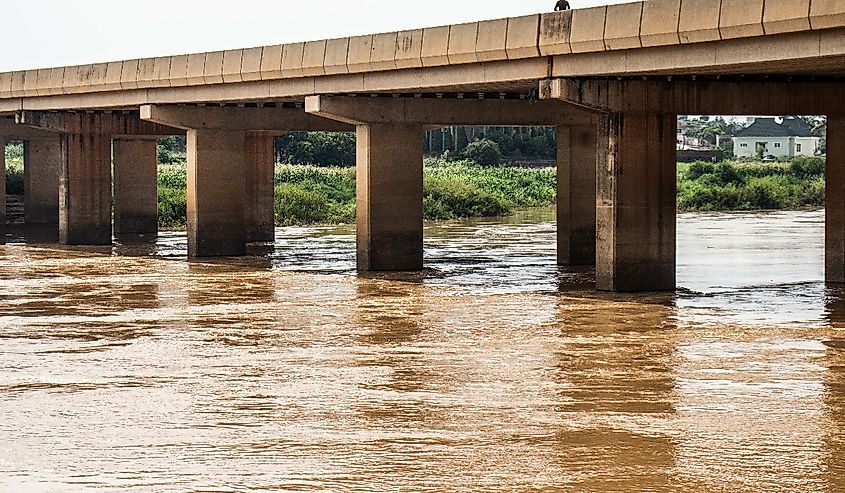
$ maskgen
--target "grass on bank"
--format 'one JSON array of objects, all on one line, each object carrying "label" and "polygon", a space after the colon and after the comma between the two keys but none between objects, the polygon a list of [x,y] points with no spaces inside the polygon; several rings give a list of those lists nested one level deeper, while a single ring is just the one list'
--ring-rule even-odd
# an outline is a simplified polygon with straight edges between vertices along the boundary
[{"label": "grass on bank", "polygon": [[[424,218],[428,220],[509,215],[517,208],[554,204],[556,175],[554,169],[483,168],[470,161],[447,162],[436,160],[426,160],[424,168]],[[351,223],[355,221],[355,168],[330,168],[311,166],[281,164],[275,168],[275,215],[277,225],[328,224]],[[184,227],[186,214],[186,169],[180,165],[161,165],[159,169],[159,224],[164,228]]]},{"label": "grass on bank", "polygon": [[816,157],[798,157],[789,162],[771,163],[747,162],[727,162],[717,163],[697,162],[679,166],[678,181],[678,208],[682,211],[722,211],[790,209],[825,206],[825,159]]},{"label": "grass on bank", "polygon": [[[789,162],[778,163],[738,162],[680,164],[678,175],[678,208],[682,211],[708,211],[790,209],[823,206],[825,197],[824,169],[825,163],[823,158],[796,158]],[[424,216],[427,220],[510,215],[516,208],[550,205],[555,202],[555,170],[551,168],[539,169],[496,167],[481,167],[470,161],[455,161],[426,160],[424,170]],[[324,224],[352,223],[355,217],[355,168],[330,168],[300,165],[277,165],[275,172],[275,211],[277,225]],[[186,219],[186,169],[183,164],[159,165],[158,182],[158,208],[160,227],[167,229],[184,228]],[[23,165],[21,157],[7,155],[7,194],[23,194]]]}]

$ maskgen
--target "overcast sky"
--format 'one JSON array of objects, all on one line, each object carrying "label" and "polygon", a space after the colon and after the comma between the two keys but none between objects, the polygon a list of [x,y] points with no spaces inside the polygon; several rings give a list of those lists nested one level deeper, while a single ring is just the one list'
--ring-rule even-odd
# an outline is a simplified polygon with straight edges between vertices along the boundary
[{"label": "overcast sky", "polygon": [[[415,1],[377,0],[42,0],[13,0],[2,4],[4,49],[0,64],[0,71],[57,66],[265,45],[398,30],[520,15],[552,10],[555,0],[436,0]],[[574,8],[626,2],[626,0],[569,0]]]}]

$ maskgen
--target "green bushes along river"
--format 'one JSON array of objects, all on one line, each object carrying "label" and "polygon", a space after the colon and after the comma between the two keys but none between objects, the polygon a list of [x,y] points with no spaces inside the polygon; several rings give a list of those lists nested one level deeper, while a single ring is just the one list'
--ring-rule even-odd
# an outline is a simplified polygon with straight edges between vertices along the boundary
[{"label": "green bushes along river", "polygon": [[[711,211],[785,209],[824,206],[824,158],[796,158],[790,162],[769,163],[749,162],[696,163],[679,165],[678,180],[678,206],[680,211]],[[551,168],[483,167],[471,161],[427,160],[424,169],[424,217],[429,220],[508,215],[518,208],[551,205],[555,200],[555,171]],[[276,223],[282,225],[326,223],[331,224],[354,222],[355,213],[355,168],[322,167],[281,164],[275,170],[276,193],[275,198]],[[184,164],[160,165],[158,174],[159,220],[162,228],[183,228],[186,216],[186,169]],[[23,194],[23,170],[21,157],[7,151],[7,194]]]}]

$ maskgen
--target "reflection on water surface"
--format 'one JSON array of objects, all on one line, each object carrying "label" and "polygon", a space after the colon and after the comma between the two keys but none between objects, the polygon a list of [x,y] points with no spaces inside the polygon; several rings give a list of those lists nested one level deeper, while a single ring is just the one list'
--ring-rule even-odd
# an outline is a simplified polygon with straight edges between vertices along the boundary
[{"label": "reflection on water surface", "polygon": [[593,292],[591,271],[554,267],[554,216],[537,210],[511,219],[444,223],[426,227],[426,272],[358,277],[354,271],[354,238],[349,228],[281,228],[275,251],[256,250],[251,258],[186,263],[184,234],[166,233],[153,242],[123,241],[112,249],[61,248],[32,236],[26,247],[14,231],[0,254],[0,490],[20,492],[155,491],[845,491],[845,293],[822,284],[823,212],[680,216],[679,221],[679,293],[622,295]]}]

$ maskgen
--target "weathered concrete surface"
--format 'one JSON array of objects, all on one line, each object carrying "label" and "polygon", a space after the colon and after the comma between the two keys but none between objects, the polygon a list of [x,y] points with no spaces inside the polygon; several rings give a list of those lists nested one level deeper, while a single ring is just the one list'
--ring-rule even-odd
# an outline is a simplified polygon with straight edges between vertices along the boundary
[{"label": "weathered concrete surface", "polygon": [[573,53],[600,51],[606,50],[604,38],[607,11],[608,7],[604,6],[585,9],[579,9],[573,10],[572,16],[570,36],[570,46]]},{"label": "weathered concrete surface", "polygon": [[641,3],[633,3],[616,5],[608,7],[606,13],[606,19],[603,38],[606,50],[617,50],[639,48],[641,47],[640,34],[640,27],[642,18],[643,4]]},{"label": "weathered concrete surface", "polygon": [[764,0],[722,0],[721,5],[721,11],[719,27],[721,39],[727,39],[743,37],[760,36],[764,34],[763,25],[763,14]]},{"label": "weathered concrete surface", "polygon": [[845,116],[829,116],[827,122],[827,152],[826,175],[826,210],[825,249],[825,280],[830,283],[845,283]]},{"label": "weathered concrete surface", "polygon": [[681,6],[681,0],[650,0],[643,3],[642,18],[640,30],[640,40],[643,47],[680,44],[679,21]]},{"label": "weathered concrete surface", "polygon": [[572,52],[570,40],[573,10],[568,10],[549,13],[545,13],[541,15],[539,39],[538,43],[541,56],[547,56],[564,54],[568,54]]},{"label": "weathered concrete surface", "polygon": [[73,134],[62,135],[62,152],[64,160],[59,186],[59,243],[70,245],[109,245],[112,241],[111,141],[110,135],[99,133]]},{"label": "weathered concrete surface", "polygon": [[145,105],[140,108],[140,118],[144,121],[167,127],[185,130],[196,129],[216,129],[220,130],[268,132],[318,131],[355,131],[354,126],[308,114],[301,109],[272,107],[256,108],[249,107],[239,108],[185,107],[162,105]]},{"label": "weathered concrete surface", "polygon": [[553,101],[530,102],[526,100],[497,100],[413,98],[355,98],[340,96],[311,96],[306,99],[305,110],[310,113],[354,125],[365,123],[415,123],[439,126],[454,125],[480,125],[493,126],[516,125],[574,125],[591,124],[593,116],[590,112],[574,106]]},{"label": "weathered concrete surface", "polygon": [[6,217],[6,173],[5,150],[7,142],[5,136],[0,136],[0,147],[3,151],[0,157],[0,243],[3,243],[5,239],[4,236],[7,218]]},{"label": "weathered concrete surface", "polygon": [[599,290],[623,292],[675,290],[676,285],[675,263],[676,255],[676,180],[675,143],[676,114],[626,114],[616,113],[607,116],[600,125],[599,166],[597,170],[597,203],[596,285]]},{"label": "weathered concrete surface", "polygon": [[711,114],[734,115],[776,114],[845,114],[845,100],[842,96],[845,85],[835,82],[742,82],[720,81],[599,80],[555,79],[541,83],[541,97],[561,100],[602,111],[631,112],[670,112],[678,114]]},{"label": "weathered concrete surface", "polygon": [[274,207],[274,174],[275,152],[275,138],[271,135],[261,135],[247,134],[245,141],[246,154],[245,159],[245,242],[272,242],[275,238]]},{"label": "weathered concrete surface", "polygon": [[478,57],[476,51],[478,36],[478,22],[470,22],[472,23],[458,24],[450,26],[448,37],[448,50],[447,55],[449,64],[456,64],[473,63],[478,61]]},{"label": "weathered concrete surface", "polygon": [[514,59],[540,56],[537,35],[539,29],[540,15],[529,15],[520,17],[511,18],[507,20],[507,26],[506,55],[508,59]]},{"label": "weathered concrete surface", "polygon": [[571,127],[556,127],[557,149],[557,257],[559,265],[595,265],[596,257],[596,166],[597,136],[596,125]]},{"label": "weathered concrete surface", "polygon": [[423,269],[423,177],[422,126],[413,124],[371,124],[359,126],[357,132],[357,221],[357,265],[359,271],[410,271]]},{"label": "weathered concrete surface", "polygon": [[245,183],[245,132],[237,131],[201,129],[187,131],[188,166],[187,191],[188,256],[195,257],[238,256],[245,254],[245,232],[244,191]]},{"label": "weathered concrete surface", "polygon": [[812,0],[810,14],[810,20],[812,29],[825,29],[845,26],[845,3],[840,0]]},{"label": "weathered concrete surface", "polygon": [[153,234],[158,232],[157,199],[157,148],[155,139],[130,139],[122,138],[113,140],[114,178],[114,231],[116,235],[129,234]]},{"label": "weathered concrete surface", "polygon": [[24,141],[24,212],[26,224],[59,224],[59,178],[62,168],[62,152],[61,139],[57,134],[52,136]]},{"label": "weathered concrete surface", "polygon": [[810,21],[809,17],[811,0],[791,0],[787,2],[781,1],[766,0],[763,21],[764,30],[767,35],[806,30],[810,30]]},{"label": "weathered concrete surface", "polygon": [[477,40],[475,50],[478,61],[482,61],[480,62],[508,59],[507,50],[508,18],[497,20],[480,22],[478,24]]}]

